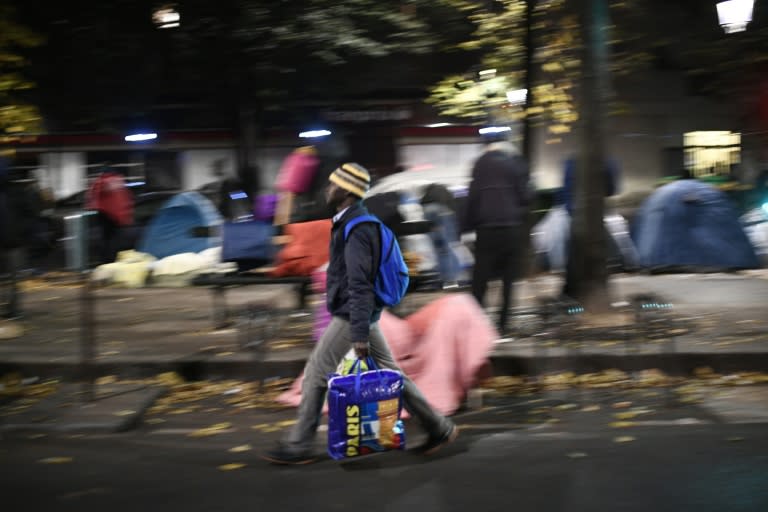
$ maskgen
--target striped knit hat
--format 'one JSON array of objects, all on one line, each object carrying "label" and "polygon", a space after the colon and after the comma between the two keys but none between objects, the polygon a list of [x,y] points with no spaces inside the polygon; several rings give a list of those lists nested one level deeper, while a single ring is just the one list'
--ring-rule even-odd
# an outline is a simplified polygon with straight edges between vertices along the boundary
[{"label": "striped knit hat", "polygon": [[365,196],[370,187],[371,178],[369,172],[363,167],[356,163],[343,163],[340,167],[333,171],[329,177],[331,182],[353,194],[361,198]]}]

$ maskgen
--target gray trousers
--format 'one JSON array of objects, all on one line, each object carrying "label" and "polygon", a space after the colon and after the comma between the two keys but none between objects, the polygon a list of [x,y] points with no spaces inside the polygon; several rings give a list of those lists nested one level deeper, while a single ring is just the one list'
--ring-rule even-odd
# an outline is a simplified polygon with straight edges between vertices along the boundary
[{"label": "gray trousers", "polygon": [[[297,422],[289,432],[283,442],[285,448],[293,453],[304,454],[312,451],[314,444],[316,431],[320,422],[327,388],[329,374],[335,372],[339,364],[351,348],[350,323],[343,319],[334,316],[329,325],[315,347],[305,367]],[[446,432],[451,424],[449,420],[433,410],[419,390],[409,378],[404,375],[403,404],[406,410],[421,423],[423,427],[430,435],[439,436]],[[371,325],[369,339],[369,354],[380,368],[401,371],[394,359],[385,338],[376,323]]]}]

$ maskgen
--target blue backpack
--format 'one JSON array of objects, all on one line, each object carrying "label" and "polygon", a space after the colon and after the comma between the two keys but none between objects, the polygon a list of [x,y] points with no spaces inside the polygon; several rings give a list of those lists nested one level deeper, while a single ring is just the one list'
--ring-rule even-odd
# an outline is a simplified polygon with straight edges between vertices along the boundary
[{"label": "blue backpack", "polygon": [[378,224],[381,237],[381,254],[379,260],[379,267],[375,279],[374,288],[377,299],[383,305],[389,307],[395,306],[401,301],[409,286],[409,277],[408,268],[404,260],[398,243],[392,231],[377,218],[371,215],[361,215],[350,220],[346,225],[344,231],[344,240],[347,241],[350,231],[357,225],[364,222],[372,222]]}]

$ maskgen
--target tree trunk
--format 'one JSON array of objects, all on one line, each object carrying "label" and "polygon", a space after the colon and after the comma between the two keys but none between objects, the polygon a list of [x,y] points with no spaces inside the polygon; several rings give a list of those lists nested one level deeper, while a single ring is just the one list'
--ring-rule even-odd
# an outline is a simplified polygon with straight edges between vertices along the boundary
[{"label": "tree trunk", "polygon": [[610,307],[608,290],[607,247],[607,233],[603,223],[604,211],[606,161],[604,125],[606,108],[608,71],[606,54],[607,8],[604,0],[581,0],[579,13],[583,44],[582,59],[582,76],[580,85],[581,103],[579,125],[580,150],[577,162],[573,194],[574,205],[566,280],[565,293],[580,302],[588,311],[597,312],[607,311]]}]

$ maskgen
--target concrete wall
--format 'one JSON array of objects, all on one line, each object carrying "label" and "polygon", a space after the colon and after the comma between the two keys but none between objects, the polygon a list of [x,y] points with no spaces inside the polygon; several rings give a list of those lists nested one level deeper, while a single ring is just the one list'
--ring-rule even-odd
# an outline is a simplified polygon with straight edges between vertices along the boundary
[{"label": "concrete wall", "polygon": [[225,177],[232,177],[236,175],[236,155],[233,149],[188,149],[179,152],[179,163],[181,170],[182,190],[194,190],[207,183],[218,181],[214,171],[218,167]]},{"label": "concrete wall", "polygon": [[[606,125],[606,153],[620,162],[621,170],[620,193],[649,189],[662,177],[676,173],[681,170],[675,162],[679,155],[681,167],[682,161],[683,133],[691,131],[706,130],[739,130],[736,114],[727,104],[703,97],[687,95],[684,77],[677,73],[657,72],[615,81],[613,85],[615,93],[614,104],[619,110],[608,117]],[[541,188],[559,187],[562,183],[563,162],[570,156],[577,153],[579,146],[578,135],[575,127],[574,132],[562,138],[562,142],[557,144],[546,144],[547,134],[540,128],[535,134],[535,167],[532,172],[536,185]]]},{"label": "concrete wall", "polygon": [[469,173],[475,160],[480,154],[482,150],[482,143],[460,140],[456,142],[427,139],[421,140],[414,138],[403,138],[396,141],[398,163],[413,171],[424,170],[444,170],[448,174]]},{"label": "concrete wall", "polygon": [[82,152],[53,152],[42,154],[40,160],[40,168],[35,172],[42,187],[51,189],[57,199],[66,197],[87,187],[86,178],[86,155]]}]

